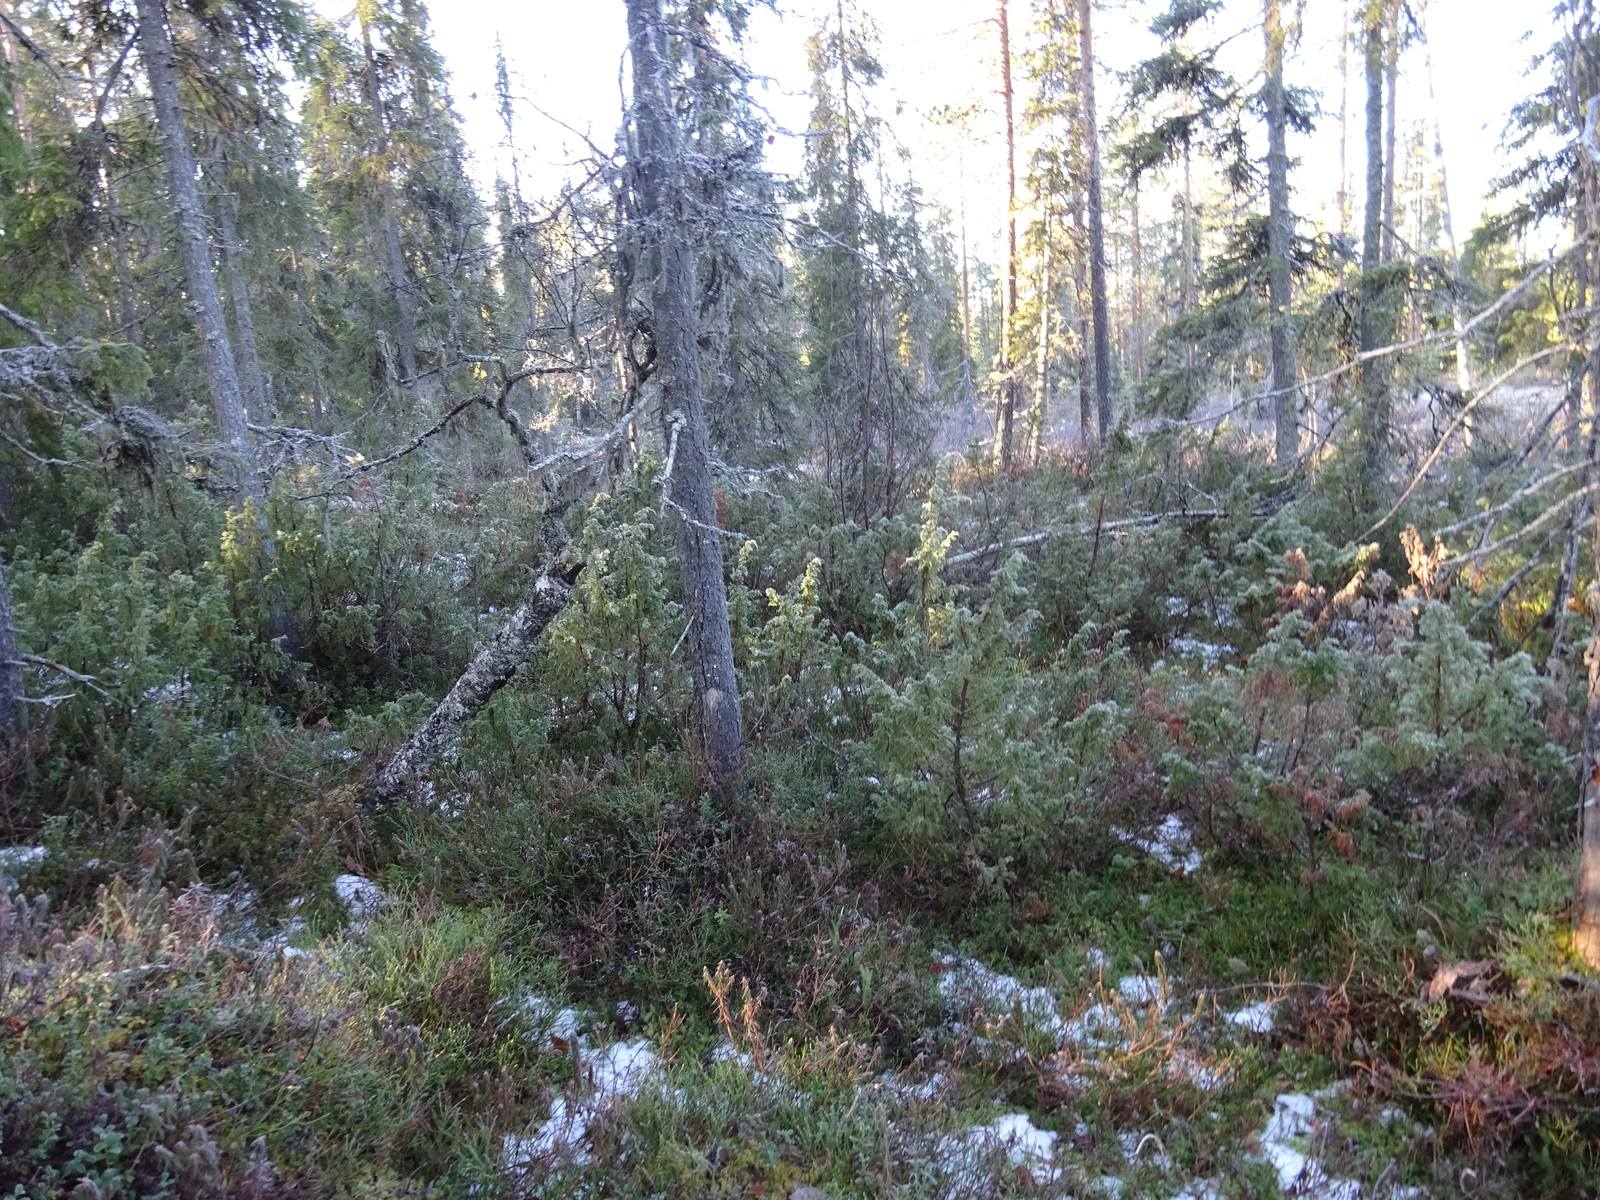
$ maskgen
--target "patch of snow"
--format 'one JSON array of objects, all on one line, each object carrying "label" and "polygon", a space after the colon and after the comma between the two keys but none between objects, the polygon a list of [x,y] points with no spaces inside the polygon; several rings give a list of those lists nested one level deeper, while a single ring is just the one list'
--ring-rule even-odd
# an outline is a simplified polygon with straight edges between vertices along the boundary
[{"label": "patch of snow", "polygon": [[1316,1101],[1312,1095],[1287,1093],[1277,1096],[1273,1113],[1260,1137],[1263,1157],[1271,1164],[1278,1176],[1280,1189],[1285,1193],[1317,1200],[1359,1200],[1361,1189],[1356,1181],[1330,1177],[1324,1168],[1299,1147],[1315,1131]]},{"label": "patch of snow", "polygon": [[1264,1034],[1270,1032],[1274,1026],[1274,1010],[1278,1001],[1263,1001],[1245,1007],[1237,1011],[1226,1014],[1226,1020],[1231,1024],[1252,1033]]},{"label": "patch of snow", "polygon": [[1099,970],[1109,965],[1110,960],[1106,952],[1098,948],[1092,947],[1085,951],[1084,960],[1087,968],[1093,970]]},{"label": "patch of snow", "polygon": [[352,925],[358,929],[364,927],[368,922],[394,903],[395,898],[381,887],[364,877],[353,874],[342,874],[334,879],[335,892],[350,914]]},{"label": "patch of snow", "polygon": [[1233,647],[1206,642],[1186,635],[1181,635],[1171,639],[1174,651],[1187,657],[1200,659],[1207,670],[1215,668],[1223,657],[1234,653]]},{"label": "patch of snow", "polygon": [[1146,1006],[1159,1003],[1164,1008],[1167,1002],[1165,981],[1159,977],[1148,975],[1129,975],[1121,978],[1118,983],[1118,991],[1129,1004],[1139,1006]]},{"label": "patch of snow", "polygon": [[1059,1037],[1066,1027],[1055,998],[1044,987],[1029,987],[1014,977],[995,972],[975,960],[951,955],[940,960],[944,969],[938,978],[938,988],[942,996],[956,1006],[981,1012],[999,1020],[1020,1016],[1024,1024]]},{"label": "patch of snow", "polygon": [[525,998],[518,1007],[523,1016],[533,1028],[530,1032],[533,1040],[559,1042],[553,1047],[564,1052],[567,1044],[577,1038],[584,1024],[583,1016],[574,1008],[558,1008],[549,1000],[540,996],[532,995]]},{"label": "patch of snow", "polygon": [[1151,838],[1143,838],[1113,827],[1113,832],[1123,840],[1141,848],[1176,874],[1187,875],[1198,871],[1204,863],[1199,851],[1193,848],[1189,832],[1180,817],[1175,814],[1168,814]]},{"label": "patch of snow", "polygon": [[1016,1176],[1027,1175],[1036,1187],[1052,1182],[1057,1173],[1054,1161],[1055,1132],[1038,1129],[1026,1113],[1010,1113],[987,1124],[970,1127],[942,1138],[937,1147],[936,1164],[946,1175],[945,1196],[967,1196],[979,1193],[983,1186],[993,1179],[993,1161],[1002,1151]]},{"label": "patch of snow", "polygon": [[584,1086],[581,1094],[556,1097],[549,1117],[535,1132],[527,1136],[507,1135],[502,1144],[502,1159],[508,1172],[523,1173],[537,1164],[558,1165],[565,1164],[584,1165],[592,1160],[591,1150],[587,1144],[590,1129],[596,1118],[635,1098],[662,1062],[645,1039],[639,1038],[581,1052],[580,1062]]}]

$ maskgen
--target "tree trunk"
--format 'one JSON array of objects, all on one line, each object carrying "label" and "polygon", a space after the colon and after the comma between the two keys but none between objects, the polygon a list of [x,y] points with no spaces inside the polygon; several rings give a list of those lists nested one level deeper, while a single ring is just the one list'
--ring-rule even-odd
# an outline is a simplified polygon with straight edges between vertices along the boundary
[{"label": "tree trunk", "polygon": [[403,387],[415,387],[417,373],[415,319],[409,280],[401,240],[388,158],[390,146],[369,26],[363,19],[362,34],[366,66],[365,80],[369,106],[378,131],[377,156],[383,160],[379,175],[380,224],[385,256],[385,274],[396,305],[396,331]]},{"label": "tree trunk", "polygon": [[1000,0],[997,11],[1000,42],[1001,77],[1005,123],[1007,184],[1007,267],[1005,301],[1000,333],[1000,371],[1001,393],[999,443],[999,455],[1002,472],[1008,472],[1012,466],[1018,385],[1013,341],[1018,297],[1017,197],[1016,188],[1014,103],[1007,0]]},{"label": "tree trunk", "polygon": [[[1359,348],[1364,354],[1380,347],[1384,341],[1384,324],[1380,309],[1383,299],[1376,276],[1382,263],[1384,171],[1384,16],[1380,0],[1367,0],[1364,16],[1364,68],[1367,91],[1365,114],[1366,165],[1359,324]],[[1390,411],[1386,363],[1381,359],[1365,362],[1360,371],[1361,421],[1365,449],[1363,471],[1370,483],[1380,473],[1389,435]]]},{"label": "tree trunk", "polygon": [[1095,66],[1091,22],[1092,0],[1079,0],[1079,24],[1081,71],[1081,102],[1087,175],[1086,189],[1087,195],[1090,281],[1093,334],[1094,386],[1095,390],[1099,440],[1104,443],[1112,430],[1111,360],[1100,158],[1095,101],[1094,72]]},{"label": "tree trunk", "polygon": [[1336,199],[1339,221],[1339,236],[1341,241],[1348,235],[1348,185],[1349,181],[1347,161],[1349,60],[1350,20],[1348,0],[1342,13],[1339,64],[1341,84],[1339,118],[1339,180]]},{"label": "tree trunk", "polygon": [[172,198],[179,247],[220,438],[235,461],[236,481],[242,496],[263,503],[263,491],[248,430],[245,407],[216,284],[196,180],[195,162],[180,109],[177,61],[162,0],[137,0],[138,41],[146,69]]},{"label": "tree trunk", "polygon": [[563,569],[558,556],[545,567],[509,620],[492,637],[433,712],[410,736],[378,774],[367,796],[367,807],[383,809],[397,801],[411,782],[426,773],[442,753],[458,739],[462,729],[512,677],[550,623],[563,611],[569,600],[578,569]]},{"label": "tree trunk", "polygon": [[689,622],[686,634],[697,699],[699,730],[708,767],[718,786],[728,787],[742,772],[745,755],[719,529],[711,473],[709,438],[701,394],[693,249],[690,245],[688,179],[668,84],[660,0],[626,0],[633,74],[634,166],[642,218],[655,275],[652,300],[657,370],[661,379],[661,405],[668,446],[668,498],[676,513],[676,535],[683,606]]},{"label": "tree trunk", "polygon": [[1292,228],[1288,190],[1287,109],[1283,78],[1285,34],[1281,22],[1282,0],[1264,0],[1265,73],[1265,103],[1268,139],[1267,169],[1269,206],[1268,229],[1268,283],[1271,312],[1269,338],[1275,432],[1275,456],[1280,467],[1294,462],[1298,455],[1298,396],[1293,359],[1290,349],[1291,278],[1290,263]]},{"label": "tree trunk", "polygon": [[1145,371],[1145,336],[1143,282],[1143,253],[1140,220],[1140,195],[1139,180],[1135,175],[1131,188],[1132,278],[1133,304],[1133,335],[1135,356],[1135,378],[1142,382]]},{"label": "tree trunk", "polygon": [[234,318],[240,379],[249,410],[261,424],[271,422],[271,411],[259,357],[248,278],[241,259],[241,247],[237,227],[238,195],[227,188],[225,178],[223,191],[218,200],[219,229],[223,260]]},{"label": "tree trunk", "polygon": [[1575,950],[1591,968],[1600,968],[1600,507],[1596,509],[1594,536],[1597,581],[1591,583],[1588,594],[1588,608],[1592,625],[1591,637],[1586,656],[1588,679],[1583,767],[1579,796],[1580,855],[1573,915],[1573,938]]},{"label": "tree trunk", "polygon": [[1384,67],[1386,94],[1381,250],[1382,262],[1390,262],[1395,256],[1394,209],[1396,182],[1396,119],[1399,40],[1400,0],[1388,0],[1388,10],[1385,22],[1387,29],[1387,42]]},{"label": "tree trunk", "polygon": [[27,724],[25,717],[23,663],[16,635],[14,617],[4,570],[4,564],[0,562],[0,747],[8,740],[20,740],[25,736]]}]

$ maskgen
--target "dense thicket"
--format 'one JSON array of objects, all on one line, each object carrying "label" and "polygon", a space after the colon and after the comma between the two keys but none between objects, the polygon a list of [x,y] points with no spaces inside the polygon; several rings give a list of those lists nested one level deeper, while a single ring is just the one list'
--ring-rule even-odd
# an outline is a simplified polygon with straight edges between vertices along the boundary
[{"label": "dense thicket", "polygon": [[[776,177],[744,47],[753,14],[740,0],[628,0],[628,95],[615,145],[537,195],[513,64],[499,60],[506,175],[481,196],[422,4],[369,0],[332,22],[288,1],[0,0],[0,1190],[31,1196],[787,1195],[1264,1194],[1348,1183],[1368,1194],[1595,1194],[1600,1177],[1600,351],[1596,101],[1600,37],[1589,0],[1558,2],[1489,217],[1456,246],[1435,113],[1405,111],[1397,79],[1431,67],[1425,5],[1348,5],[1339,122],[1350,160],[1331,219],[1296,187],[1298,150],[1332,105],[1305,87],[1294,6],[1182,0],[1145,12],[1159,49],[1118,78],[1094,63],[1116,11],[1075,0],[1004,3],[974,33],[995,44],[996,110],[945,109],[943,129],[1003,128],[978,179],[1006,195],[998,261],[906,171],[869,4],[834,4],[808,38],[811,114],[797,176]],[[971,1140],[1007,1112],[1053,1149]]]}]

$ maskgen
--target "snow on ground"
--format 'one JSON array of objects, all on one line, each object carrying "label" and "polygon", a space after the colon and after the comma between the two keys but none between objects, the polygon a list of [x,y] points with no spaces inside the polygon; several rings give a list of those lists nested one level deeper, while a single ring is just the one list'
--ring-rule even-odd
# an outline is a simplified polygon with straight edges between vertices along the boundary
[{"label": "snow on ground", "polygon": [[1142,838],[1113,826],[1113,834],[1144,850],[1176,874],[1184,875],[1193,874],[1201,868],[1203,860],[1198,850],[1193,847],[1189,832],[1180,817],[1175,814],[1168,814],[1151,838]]},{"label": "snow on ground", "polygon": [[1299,1148],[1315,1132],[1317,1104],[1314,1097],[1306,1094],[1287,1093],[1276,1097],[1274,1111],[1259,1139],[1262,1157],[1271,1164],[1278,1176],[1280,1189],[1285,1193],[1316,1200],[1359,1200],[1363,1190],[1356,1181],[1330,1177],[1321,1165]]},{"label": "snow on ground", "polygon": [[1248,1032],[1261,1034],[1270,1032],[1274,1026],[1274,1010],[1278,1001],[1263,1001],[1226,1014],[1226,1019],[1229,1023]]},{"label": "snow on ground", "polygon": [[967,1196],[979,1193],[984,1185],[993,1179],[994,1160],[1003,1151],[1017,1178],[1026,1175],[1034,1186],[1041,1186],[1055,1179],[1054,1146],[1057,1136],[1054,1132],[1038,1129],[1026,1113],[1010,1113],[987,1124],[973,1126],[945,1136],[938,1143],[936,1154],[937,1165],[946,1177],[944,1196]]},{"label": "snow on ground", "polygon": [[394,903],[394,897],[372,881],[356,874],[342,874],[334,880],[335,892],[350,914],[351,924],[358,929],[363,928],[368,922]]},{"label": "snow on ground", "polygon": [[537,1165],[585,1164],[592,1160],[588,1141],[590,1126],[601,1116],[637,1096],[648,1079],[657,1072],[662,1062],[645,1039],[639,1038],[595,1048],[581,1046],[578,1053],[583,1086],[575,1093],[554,1098],[550,1117],[532,1134],[525,1136],[508,1135],[503,1141],[502,1156],[507,1171],[522,1173]]}]

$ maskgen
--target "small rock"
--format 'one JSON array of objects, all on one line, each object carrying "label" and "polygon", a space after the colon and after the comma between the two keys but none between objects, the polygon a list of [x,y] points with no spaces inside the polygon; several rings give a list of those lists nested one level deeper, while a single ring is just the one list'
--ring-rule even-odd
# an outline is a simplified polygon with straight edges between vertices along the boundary
[{"label": "small rock", "polygon": [[806,1183],[801,1182],[794,1185],[789,1194],[788,1200],[829,1200],[828,1193],[822,1189]]}]

